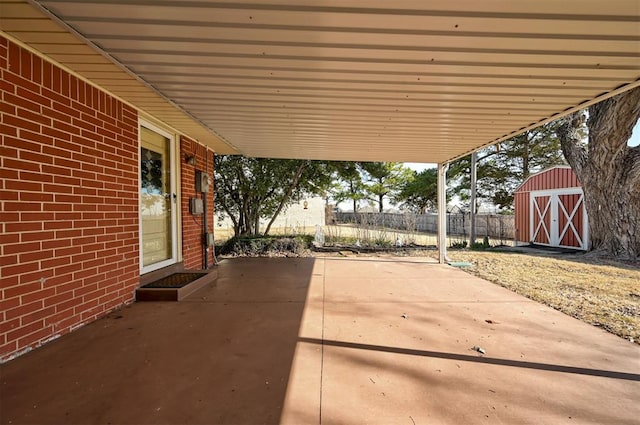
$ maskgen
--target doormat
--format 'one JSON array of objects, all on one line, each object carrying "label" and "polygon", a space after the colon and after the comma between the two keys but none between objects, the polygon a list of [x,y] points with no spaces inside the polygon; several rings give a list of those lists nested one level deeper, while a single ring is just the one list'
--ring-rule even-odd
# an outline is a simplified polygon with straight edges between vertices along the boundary
[{"label": "doormat", "polygon": [[142,288],[181,288],[194,281],[204,276],[204,273],[174,273],[174,274],[167,276],[156,281],[150,283],[146,285],[142,286]]}]

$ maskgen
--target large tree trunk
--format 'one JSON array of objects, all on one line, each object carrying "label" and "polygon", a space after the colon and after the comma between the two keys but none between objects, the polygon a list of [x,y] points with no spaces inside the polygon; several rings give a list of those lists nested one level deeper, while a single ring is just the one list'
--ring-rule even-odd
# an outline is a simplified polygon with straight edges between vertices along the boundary
[{"label": "large tree trunk", "polygon": [[613,97],[590,107],[587,125],[589,133],[588,146],[581,141],[579,129],[584,120],[583,113],[576,113],[567,117],[564,123],[558,130],[564,155],[581,182],[585,196],[585,204],[589,220],[590,249],[598,254],[611,255],[623,259],[638,259],[640,255],[640,146],[630,147],[627,144],[635,124],[640,116],[640,87]]}]

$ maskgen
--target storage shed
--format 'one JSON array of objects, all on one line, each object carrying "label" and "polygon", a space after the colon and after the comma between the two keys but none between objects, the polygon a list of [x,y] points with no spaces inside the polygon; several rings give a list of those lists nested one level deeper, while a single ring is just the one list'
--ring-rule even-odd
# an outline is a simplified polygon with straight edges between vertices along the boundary
[{"label": "storage shed", "polygon": [[586,210],[584,206],[584,194],[577,177],[571,168],[567,166],[556,166],[530,176],[514,191],[516,241],[522,243],[530,243],[549,246],[570,248],[588,250],[588,223]]}]

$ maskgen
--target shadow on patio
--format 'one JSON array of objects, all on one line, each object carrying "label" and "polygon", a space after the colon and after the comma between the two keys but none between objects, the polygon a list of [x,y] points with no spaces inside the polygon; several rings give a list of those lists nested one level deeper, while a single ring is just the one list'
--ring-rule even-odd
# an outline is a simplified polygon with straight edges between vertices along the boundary
[{"label": "shadow on patio", "polygon": [[[217,282],[180,303],[137,303],[0,367],[0,421],[4,423],[160,423],[183,424],[328,423],[354,424],[493,423],[635,423],[640,414],[640,347],[451,267],[434,264],[428,259],[328,258],[290,259],[237,259],[222,261]],[[487,351],[485,357],[469,349],[479,345]]]}]

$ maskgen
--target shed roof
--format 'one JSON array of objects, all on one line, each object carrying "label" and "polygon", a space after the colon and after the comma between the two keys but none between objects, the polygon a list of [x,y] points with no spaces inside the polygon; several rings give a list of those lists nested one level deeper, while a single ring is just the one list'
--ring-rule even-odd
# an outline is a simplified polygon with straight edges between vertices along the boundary
[{"label": "shed roof", "polygon": [[514,193],[527,192],[534,190],[542,190],[575,187],[582,187],[575,173],[569,165],[556,165],[543,170],[537,173],[531,175],[525,179],[523,183],[514,190]]},{"label": "shed roof", "polygon": [[347,160],[384,160],[422,162],[443,162],[504,139],[619,92],[640,85],[640,2],[631,0],[520,1],[500,0],[475,1],[403,0],[372,2],[349,0],[216,0],[155,1],[145,0],[0,0],[0,29],[10,37],[32,47],[130,103],[222,153],[242,153],[249,156]]}]

